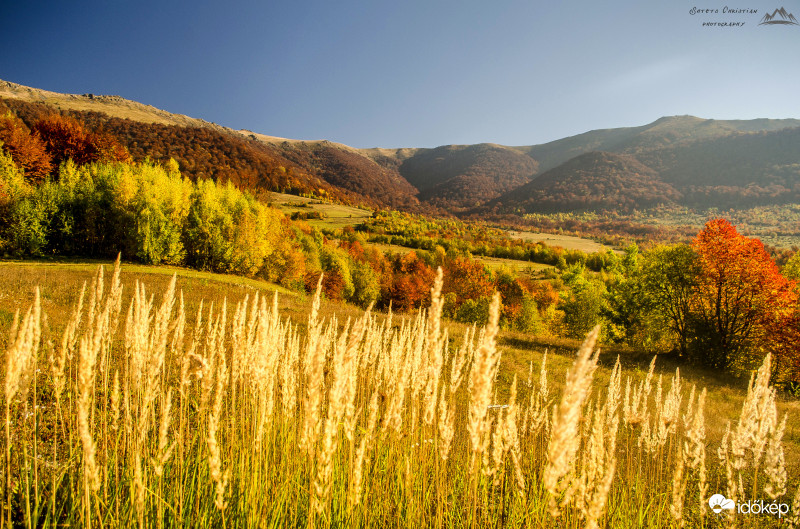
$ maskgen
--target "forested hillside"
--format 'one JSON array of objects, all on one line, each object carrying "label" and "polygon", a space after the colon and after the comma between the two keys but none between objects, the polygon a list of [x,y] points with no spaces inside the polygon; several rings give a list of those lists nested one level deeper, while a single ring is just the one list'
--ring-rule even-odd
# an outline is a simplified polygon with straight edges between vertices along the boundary
[{"label": "forested hillside", "polygon": [[499,213],[548,213],[568,211],[578,212],[587,211],[612,211],[628,213],[634,210],[677,202],[683,197],[674,187],[659,180],[656,172],[630,156],[603,152],[590,152],[576,157],[556,168],[546,172],[529,183],[501,196],[487,205],[487,210]]},{"label": "forested hillside", "polygon": [[117,139],[134,160],[177,161],[183,174],[192,179],[211,178],[218,182],[229,181],[261,197],[267,190],[300,194],[347,204],[465,218],[615,240],[622,238],[639,240],[684,241],[721,210],[747,233],[761,237],[770,244],[786,248],[800,243],[800,211],[795,206],[800,200],[800,119],[711,120],[688,116],[665,117],[643,126],[597,130],[539,145],[512,147],[493,144],[447,145],[434,148],[380,148],[358,149],[334,142],[294,140],[235,130],[111,96],[57,94],[2,81],[0,85],[0,111],[21,117],[27,128],[49,113],[76,117],[92,133]]}]

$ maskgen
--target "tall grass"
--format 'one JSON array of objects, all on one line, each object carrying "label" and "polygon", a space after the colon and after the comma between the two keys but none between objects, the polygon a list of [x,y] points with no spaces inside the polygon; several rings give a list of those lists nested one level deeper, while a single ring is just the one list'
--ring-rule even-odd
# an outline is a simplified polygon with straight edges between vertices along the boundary
[{"label": "tall grass", "polygon": [[678,372],[667,382],[651,370],[642,381],[624,380],[619,362],[602,388],[595,383],[597,328],[587,337],[567,375],[564,393],[553,396],[545,359],[522,383],[515,378],[501,403],[496,382],[501,353],[497,346],[499,297],[495,297],[487,327],[467,330],[460,343],[451,341],[441,323],[441,273],[433,286],[431,309],[405,321],[370,313],[344,322],[320,317],[318,290],[304,329],[278,315],[277,302],[257,294],[230,308],[225,302],[200,306],[191,329],[174,280],[158,299],[137,282],[130,305],[123,308],[118,264],[108,282],[100,269],[92,284],[81,292],[61,338],[52,337],[37,294],[33,307],[12,325],[5,362],[4,399],[3,527],[106,526],[169,527],[697,527],[778,525],[778,517],[710,512],[707,498],[717,491],[736,501],[762,499],[800,506],[800,494],[785,472],[782,443],[787,417],[778,417],[774,390],[768,383],[770,357],[751,381],[740,419],[730,424],[723,440],[705,438],[706,390],[686,387]]}]

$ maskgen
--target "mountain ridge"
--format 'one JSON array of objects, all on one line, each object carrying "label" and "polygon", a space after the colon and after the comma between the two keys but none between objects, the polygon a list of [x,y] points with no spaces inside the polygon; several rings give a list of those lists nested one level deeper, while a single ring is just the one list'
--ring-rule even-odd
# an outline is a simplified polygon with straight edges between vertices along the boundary
[{"label": "mountain ridge", "polygon": [[[529,191],[536,196],[553,192],[550,198],[569,195],[565,182],[583,189],[616,189],[620,195],[598,201],[586,196],[577,202],[605,208],[617,202],[624,211],[658,202],[652,194],[663,193],[663,202],[686,204],[690,195],[701,197],[700,206],[795,200],[800,194],[800,119],[713,120],[686,115],[665,116],[645,125],[595,130],[541,144],[513,147],[491,143],[440,146],[431,148],[357,148],[327,140],[296,140],[245,130],[237,130],[115,96],[61,94],[0,80],[0,102],[29,121],[46,112],[71,113],[117,135],[135,156],[164,161],[174,156],[189,176],[227,179],[253,189],[293,189],[297,192],[323,194],[340,201],[420,212],[461,214],[489,204],[493,210],[501,197],[513,197],[531,205]],[[570,201],[550,200],[549,204],[563,212]],[[644,186],[643,193],[630,193],[626,186]],[[547,180],[555,174],[560,175],[558,181]]]}]

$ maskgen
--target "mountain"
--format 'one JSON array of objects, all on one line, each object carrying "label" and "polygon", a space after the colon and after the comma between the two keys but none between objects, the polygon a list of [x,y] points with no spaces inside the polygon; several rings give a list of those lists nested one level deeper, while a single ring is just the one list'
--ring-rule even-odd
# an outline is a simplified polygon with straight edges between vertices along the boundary
[{"label": "mountain", "polygon": [[532,181],[488,203],[485,210],[500,214],[512,214],[596,211],[614,211],[628,214],[635,209],[642,209],[663,204],[673,204],[683,197],[672,185],[660,181],[656,172],[629,155],[594,151],[579,155],[560,165],[542,174]]},{"label": "mountain", "polygon": [[94,129],[101,129],[111,133],[128,149],[135,159],[149,158],[163,163],[173,157],[178,161],[183,173],[193,179],[206,178],[232,182],[256,193],[266,190],[321,194],[342,202],[378,207],[400,208],[415,211],[425,211],[416,197],[417,190],[395,172],[388,171],[356,150],[346,146],[329,142],[308,142],[284,141],[246,131],[238,131],[205,121],[167,112],[116,96],[74,95],[49,92],[0,80],[0,112],[10,111],[30,126],[38,119],[52,112],[59,112],[75,116]]},{"label": "mountain", "polygon": [[661,118],[647,125],[635,127],[596,130],[538,145],[517,147],[515,149],[539,161],[539,170],[542,172],[557,166],[577,155],[593,151],[606,151],[645,157],[666,149],[675,149],[705,140],[734,136],[744,133],[771,131],[800,127],[800,120],[796,119],[773,120],[769,119],[741,120],[718,120],[704,119],[692,116],[673,116]]},{"label": "mountain", "polygon": [[457,211],[465,208],[472,207],[528,182],[537,171],[538,163],[531,158],[511,148],[494,144],[480,144],[476,145],[451,145],[428,149],[417,149],[413,153],[409,153],[396,163],[387,163],[386,153],[371,153],[372,155],[383,154],[380,158],[387,167],[396,166],[400,175],[418,190],[420,200],[443,208]]},{"label": "mountain", "polygon": [[416,198],[417,190],[395,170],[384,167],[358,150],[345,145],[324,140],[318,141],[301,141],[278,138],[242,131],[250,137],[279,152],[284,157],[304,170],[317,175],[328,183],[341,189],[370,198],[378,203],[401,209],[418,209],[420,201]]},{"label": "mountain", "polygon": [[94,129],[102,129],[116,136],[136,159],[164,161],[174,157],[187,177],[228,180],[256,192],[272,190],[323,195],[340,202],[440,214],[480,214],[525,212],[612,211],[623,213],[664,203],[697,208],[735,208],[800,202],[800,119],[710,120],[692,116],[668,116],[642,126],[595,130],[543,144],[513,147],[494,144],[448,145],[432,148],[387,148],[359,149],[328,141],[300,141],[233,129],[113,96],[59,94],[0,80],[0,112],[13,112],[29,125],[47,113],[58,112],[75,115]]}]

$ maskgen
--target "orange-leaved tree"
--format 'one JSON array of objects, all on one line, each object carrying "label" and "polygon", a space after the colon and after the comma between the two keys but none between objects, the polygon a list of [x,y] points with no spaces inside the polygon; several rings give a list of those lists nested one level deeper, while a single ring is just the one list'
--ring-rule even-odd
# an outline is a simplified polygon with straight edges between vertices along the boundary
[{"label": "orange-leaved tree", "polygon": [[759,240],[742,236],[726,219],[715,219],[708,222],[691,244],[698,257],[699,273],[692,309],[696,340],[694,350],[695,358],[710,366],[724,369],[735,365],[746,367],[772,348],[779,331],[789,322],[796,309],[798,298],[793,283],[783,277]]},{"label": "orange-leaved tree", "polygon": [[40,135],[56,167],[70,158],[78,166],[97,161],[130,161],[130,156],[123,146],[112,136],[103,132],[96,133],[87,130],[81,122],[70,117],[57,114],[53,114],[36,122],[33,127],[34,131]]},{"label": "orange-leaved tree", "polygon": [[403,256],[395,256],[393,263],[393,280],[389,292],[382,292],[381,299],[391,302],[393,307],[401,312],[430,304],[430,290],[435,278],[435,272],[412,251]]},{"label": "orange-leaved tree", "polygon": [[0,118],[0,141],[5,149],[11,156],[17,166],[23,169],[25,177],[30,181],[36,183],[45,179],[52,169],[51,155],[47,152],[45,144],[37,132],[31,133],[20,119],[9,113]]},{"label": "orange-leaved tree", "polygon": [[467,258],[458,257],[446,262],[443,268],[444,278],[444,293],[455,293],[455,303],[459,305],[469,299],[490,298],[495,290],[494,280],[490,271],[479,261]]}]

